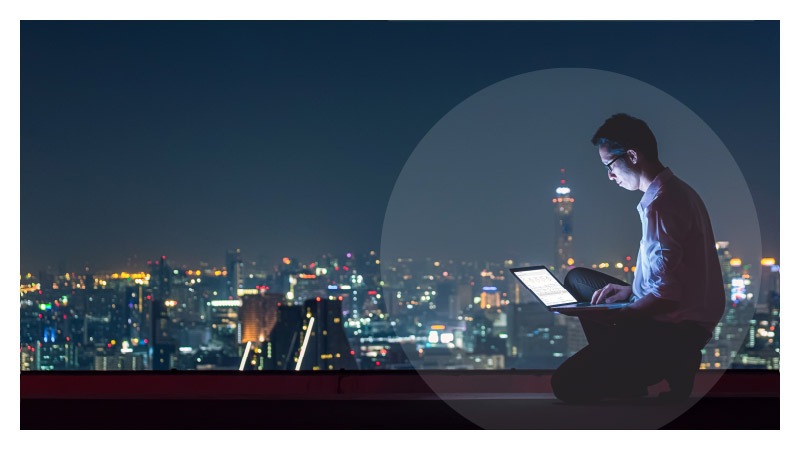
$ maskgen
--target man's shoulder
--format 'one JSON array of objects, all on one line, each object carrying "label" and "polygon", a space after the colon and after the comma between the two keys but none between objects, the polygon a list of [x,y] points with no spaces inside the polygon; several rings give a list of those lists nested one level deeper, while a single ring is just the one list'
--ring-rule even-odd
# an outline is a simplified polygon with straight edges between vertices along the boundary
[{"label": "man's shoulder", "polygon": [[669,182],[665,184],[650,204],[649,211],[650,217],[659,216],[661,220],[675,221],[687,224],[697,221],[703,221],[708,214],[705,204],[697,192],[687,183],[677,177],[673,177]]},{"label": "man's shoulder", "polygon": [[689,202],[701,200],[699,194],[686,182],[680,178],[674,175],[660,188],[658,195],[654,198],[653,203],[658,203],[662,206],[671,205],[674,203]]}]

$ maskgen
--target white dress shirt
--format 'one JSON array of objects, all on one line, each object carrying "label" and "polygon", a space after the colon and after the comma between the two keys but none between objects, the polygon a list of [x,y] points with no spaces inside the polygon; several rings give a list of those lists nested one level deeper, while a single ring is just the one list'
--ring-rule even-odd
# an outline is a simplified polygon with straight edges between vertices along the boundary
[{"label": "white dress shirt", "polygon": [[678,309],[671,312],[654,316],[655,320],[673,323],[688,321],[698,323],[710,332],[716,326],[724,311],[725,299],[723,280],[710,219],[704,204],[698,194],[687,184],[674,175],[669,168],[665,168],[651,183],[637,207],[642,222],[642,234],[632,289],[634,301],[649,294],[653,296],[678,302]]}]

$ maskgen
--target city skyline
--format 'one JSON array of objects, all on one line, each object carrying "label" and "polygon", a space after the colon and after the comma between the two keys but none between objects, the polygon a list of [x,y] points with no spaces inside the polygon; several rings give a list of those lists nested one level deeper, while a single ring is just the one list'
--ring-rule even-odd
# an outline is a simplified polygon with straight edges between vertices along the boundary
[{"label": "city skyline", "polygon": [[[311,264],[286,260],[280,268],[253,276],[246,271],[178,270],[164,257],[150,262],[146,273],[98,275],[94,277],[54,275],[36,285],[21,285],[21,370],[165,370],[175,368],[182,370],[293,370],[338,367],[340,359],[355,356],[359,369],[443,368],[458,369],[551,368],[586,344],[581,331],[571,319],[549,313],[505,271],[514,264],[511,260],[497,264],[424,260],[379,261],[376,254],[325,255]],[[770,258],[749,269],[726,242],[718,242],[718,250],[727,298],[726,312],[705,351],[701,369],[738,368],[779,368],[779,267]],[[600,265],[597,269],[631,282],[633,260],[620,267]],[[750,283],[757,273],[765,276],[762,288]],[[314,325],[317,338],[298,333]],[[303,360],[307,346],[315,361]],[[338,338],[338,343],[326,341],[325,335]],[[231,261],[242,261],[237,251]],[[235,279],[239,289],[229,290]],[[308,311],[302,319],[303,304]]]},{"label": "city skyline", "polygon": [[[397,179],[426,133],[461,102],[492,84],[534,71],[569,66],[593,68],[626,75],[661,89],[696,113],[723,141],[744,177],[758,216],[764,255],[780,259],[778,188],[778,26],[776,22],[714,23],[566,23],[272,22],[202,23],[196,22],[21,22],[21,274],[64,265],[75,272],[86,264],[103,271],[135,254],[145,261],[163,255],[188,263],[224,261],[225,252],[239,247],[254,259],[311,258],[315,253],[380,250],[383,222]],[[623,38],[609,30],[644,31],[648,37],[628,45],[649,49],[659,56],[643,67],[636,59],[608,50],[622,47]],[[577,179],[576,214],[587,214],[591,203],[579,202],[604,182],[600,173],[596,179]],[[576,246],[583,248],[582,260],[599,259],[587,229],[576,225]],[[598,165],[587,139],[593,130],[582,128],[575,133],[586,135],[586,166]],[[537,151],[545,166],[562,167],[564,162]],[[690,80],[678,69],[688,62],[696,67]],[[743,66],[734,63],[742,57],[759,63]],[[567,167],[568,173],[581,174],[583,167]],[[552,248],[531,249],[551,256]],[[659,36],[676,37],[666,45]],[[627,208],[634,214],[635,194]]]}]

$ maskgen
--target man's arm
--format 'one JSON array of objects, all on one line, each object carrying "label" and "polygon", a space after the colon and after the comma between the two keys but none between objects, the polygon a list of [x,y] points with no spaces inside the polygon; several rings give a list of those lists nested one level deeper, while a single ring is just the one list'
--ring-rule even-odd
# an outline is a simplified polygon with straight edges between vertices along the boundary
[{"label": "man's arm", "polygon": [[648,294],[634,302],[630,303],[627,307],[619,309],[619,319],[623,320],[632,319],[639,317],[651,317],[662,314],[668,313],[677,309],[679,305],[678,301],[657,297],[652,294]]},{"label": "man's arm", "polygon": [[[650,317],[671,312],[678,308],[679,304],[677,301],[658,297],[651,293],[631,303],[627,307],[613,310],[605,310],[587,311],[581,312],[585,317],[606,322],[615,322],[642,317]],[[592,304],[613,303],[623,301],[629,297],[631,293],[631,287],[611,284],[594,292],[591,302]]]}]

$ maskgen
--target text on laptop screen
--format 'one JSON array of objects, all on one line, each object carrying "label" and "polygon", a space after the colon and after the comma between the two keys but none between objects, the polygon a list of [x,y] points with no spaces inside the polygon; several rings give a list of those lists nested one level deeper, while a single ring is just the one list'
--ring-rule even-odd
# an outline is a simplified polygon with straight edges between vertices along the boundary
[{"label": "text on laptop screen", "polygon": [[552,274],[545,269],[531,269],[533,270],[521,271],[515,273],[523,283],[534,292],[537,297],[547,306],[560,305],[577,302],[571,294],[554,278]]}]

